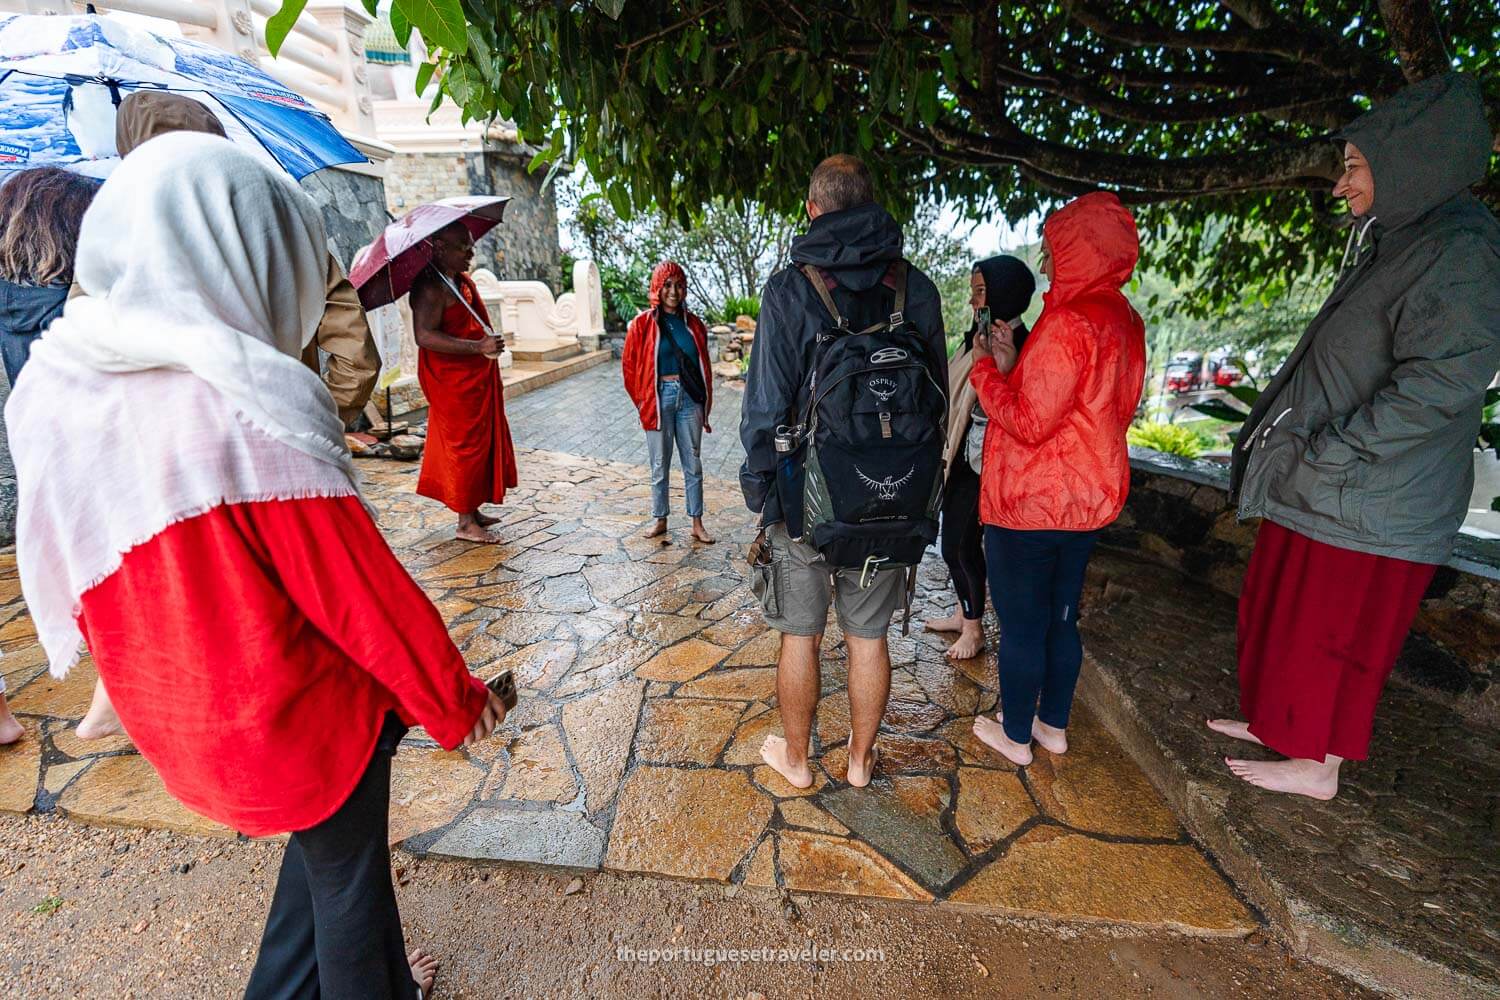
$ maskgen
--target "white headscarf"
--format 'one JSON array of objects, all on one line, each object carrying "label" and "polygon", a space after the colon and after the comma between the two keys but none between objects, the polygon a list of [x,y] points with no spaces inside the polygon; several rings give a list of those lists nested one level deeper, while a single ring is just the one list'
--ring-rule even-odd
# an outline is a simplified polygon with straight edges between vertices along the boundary
[{"label": "white headscarf", "polygon": [[80,596],[117,570],[125,553],[176,523],[224,504],[305,497],[358,495],[357,481],[333,402],[319,378],[298,359],[316,330],[325,305],[327,245],[319,210],[293,183],[221,137],[172,132],[147,142],[126,158],[98,193],[83,221],[74,274],[83,291],[37,343],[4,412],[18,479],[18,565],[23,591],[54,675],[62,677],[77,658],[81,639],[76,622]]}]

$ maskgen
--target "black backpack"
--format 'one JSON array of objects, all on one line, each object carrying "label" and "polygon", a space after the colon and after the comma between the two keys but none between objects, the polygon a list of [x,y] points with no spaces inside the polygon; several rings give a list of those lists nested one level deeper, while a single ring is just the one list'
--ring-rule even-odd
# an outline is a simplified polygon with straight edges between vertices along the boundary
[{"label": "black backpack", "polygon": [[886,277],[895,281],[894,311],[886,320],[854,333],[836,306],[823,273],[811,264],[801,268],[831,316],[834,325],[819,334],[814,351],[803,422],[794,435],[805,445],[803,538],[816,547],[832,567],[857,569],[870,576],[876,570],[916,566],[937,536],[948,403],[926,340],[904,319],[908,263],[898,259]]}]

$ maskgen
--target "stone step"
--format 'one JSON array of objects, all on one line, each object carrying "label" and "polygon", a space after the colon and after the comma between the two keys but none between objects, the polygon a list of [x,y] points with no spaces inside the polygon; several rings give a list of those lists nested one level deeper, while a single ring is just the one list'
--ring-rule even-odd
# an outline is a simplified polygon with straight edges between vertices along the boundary
[{"label": "stone step", "polygon": [[554,363],[566,361],[584,355],[584,351],[576,342],[542,350],[529,350],[512,347],[511,349],[516,363]]},{"label": "stone step", "polygon": [[1196,838],[1295,952],[1378,991],[1402,997],[1475,998],[1489,996],[1500,977],[1500,955],[1489,932],[1500,920],[1500,852],[1493,829],[1493,790],[1500,785],[1500,728],[1458,715],[1447,703],[1399,681],[1387,685],[1377,716],[1371,758],[1344,766],[1339,797],[1328,803],[1262,791],[1234,777],[1223,763],[1226,753],[1273,760],[1276,755],[1211,733],[1204,724],[1209,717],[1236,716],[1235,601],[1163,568],[1100,547],[1090,568],[1093,596],[1079,620],[1086,651],[1078,696],[1124,747]]}]

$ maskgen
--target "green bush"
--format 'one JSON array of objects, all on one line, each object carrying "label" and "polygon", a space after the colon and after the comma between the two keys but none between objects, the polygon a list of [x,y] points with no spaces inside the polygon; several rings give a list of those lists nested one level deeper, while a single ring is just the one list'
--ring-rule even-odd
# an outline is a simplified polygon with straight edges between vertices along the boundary
[{"label": "green bush", "polygon": [[1202,436],[1195,430],[1183,425],[1156,423],[1136,423],[1127,430],[1128,444],[1190,459],[1197,458],[1202,453],[1205,443]]},{"label": "green bush", "polygon": [[760,301],[757,296],[731,296],[725,301],[720,318],[723,323],[732,325],[739,315],[747,315],[754,319],[758,320]]}]

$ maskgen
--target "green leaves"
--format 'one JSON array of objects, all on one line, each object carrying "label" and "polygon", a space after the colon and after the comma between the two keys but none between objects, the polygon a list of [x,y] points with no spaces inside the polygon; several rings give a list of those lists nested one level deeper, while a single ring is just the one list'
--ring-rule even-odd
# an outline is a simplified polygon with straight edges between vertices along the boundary
[{"label": "green leaves", "polygon": [[462,55],[468,51],[468,32],[460,0],[395,0],[392,7],[393,21],[397,10],[418,30],[430,47],[439,47],[451,54]]},{"label": "green leaves", "polygon": [[398,6],[393,4],[389,11],[389,21],[395,38],[403,48],[409,45],[409,41],[412,30],[412,24]]},{"label": "green leaves", "polygon": [[[974,217],[1016,224],[1047,212],[1083,186],[1118,188],[1127,196],[1142,234],[1143,267],[1162,281],[1142,283],[1137,301],[1154,301],[1152,325],[1160,328],[1175,308],[1174,344],[1255,346],[1263,368],[1301,331],[1309,303],[1283,306],[1301,286],[1321,295],[1337,258],[1329,198],[1295,188],[1307,183],[1300,150],[1361,95],[1400,83],[1394,56],[1388,80],[1337,56],[1355,48],[1383,59],[1390,40],[1368,0],[1275,4],[1288,40],[1306,59],[1259,52],[1253,59],[1198,44],[1187,32],[1219,32],[1231,17],[1206,0],[1153,0],[1108,6],[1122,19],[1185,35],[1165,45],[1133,46],[1088,29],[1081,4],[984,2],[920,6],[907,0],[809,0],[789,9],[783,0],[709,0],[653,5],[615,0],[394,0],[393,23],[403,17],[429,40],[436,69],[419,69],[423,83],[441,75],[443,89],[472,117],[504,116],[539,146],[562,128],[569,158],[584,165],[619,214],[693,215],[715,198],[751,200],[790,214],[808,174],[820,158],[840,148],[867,152],[881,199],[900,217],[928,200],[961,206]],[[1500,18],[1489,12],[1448,22],[1456,65],[1479,76]],[[1279,98],[1292,81],[1307,81],[1313,103],[1183,121],[1185,108]]]},{"label": "green leaves", "polygon": [[1249,414],[1244,411],[1230,406],[1220,400],[1207,400],[1203,402],[1190,404],[1190,408],[1200,413],[1219,420],[1243,423]]},{"label": "green leaves", "polygon": [[420,65],[417,70],[415,77],[414,86],[416,94],[420,96],[426,89],[430,83],[437,65],[431,62],[427,62]]},{"label": "green leaves", "polygon": [[922,122],[927,125],[931,125],[937,122],[939,114],[939,106],[937,74],[930,69],[922,73],[918,80],[916,97],[918,113]]},{"label": "green leaves", "polygon": [[267,20],[265,31],[266,48],[273,56],[277,55],[296,22],[306,7],[307,0],[286,0],[281,9]]}]

